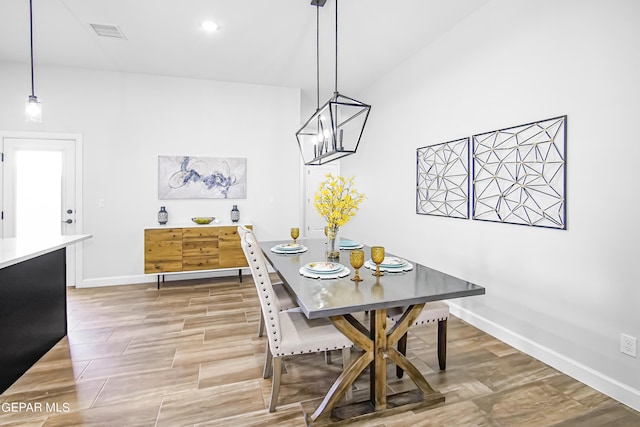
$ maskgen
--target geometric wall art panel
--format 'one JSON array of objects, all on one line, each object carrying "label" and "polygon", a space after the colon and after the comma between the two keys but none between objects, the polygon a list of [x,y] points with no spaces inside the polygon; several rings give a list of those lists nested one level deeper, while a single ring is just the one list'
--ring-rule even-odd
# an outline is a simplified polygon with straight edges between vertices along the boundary
[{"label": "geometric wall art panel", "polygon": [[473,220],[480,220],[561,229],[566,229],[566,127],[567,115],[472,136],[472,164]]},{"label": "geometric wall art panel", "polygon": [[421,214],[451,217],[456,218],[469,218],[469,137],[457,140],[424,147],[417,149],[417,177],[416,200],[416,213]]}]

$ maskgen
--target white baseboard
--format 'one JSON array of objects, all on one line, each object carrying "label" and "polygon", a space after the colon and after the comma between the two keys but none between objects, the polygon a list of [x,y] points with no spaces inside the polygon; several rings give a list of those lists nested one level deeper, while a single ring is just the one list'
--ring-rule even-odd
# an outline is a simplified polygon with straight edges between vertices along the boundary
[{"label": "white baseboard", "polygon": [[589,367],[569,358],[487,319],[463,308],[452,301],[447,301],[451,313],[468,323],[519,350],[531,356],[573,378],[628,406],[640,412],[640,391]]},{"label": "white baseboard", "polygon": [[[144,274],[142,275],[118,276],[89,279],[84,279],[75,287],[79,288],[88,288],[113,286],[130,285],[144,283],[157,283],[157,275],[153,274]],[[238,277],[238,268],[230,269],[201,272],[190,272],[166,273],[164,280],[166,282],[179,280],[194,279],[217,277]],[[243,276],[249,274],[248,268],[243,268],[242,271]]]}]

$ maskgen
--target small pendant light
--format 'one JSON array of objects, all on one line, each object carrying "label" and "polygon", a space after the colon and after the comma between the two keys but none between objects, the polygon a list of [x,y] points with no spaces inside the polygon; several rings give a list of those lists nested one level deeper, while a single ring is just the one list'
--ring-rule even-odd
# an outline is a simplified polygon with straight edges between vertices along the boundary
[{"label": "small pendant light", "polygon": [[34,72],[33,49],[33,13],[32,0],[29,0],[30,10],[30,47],[31,69],[31,93],[25,102],[25,121],[33,123],[38,123],[42,122],[42,103],[40,102],[35,94],[34,87]]}]

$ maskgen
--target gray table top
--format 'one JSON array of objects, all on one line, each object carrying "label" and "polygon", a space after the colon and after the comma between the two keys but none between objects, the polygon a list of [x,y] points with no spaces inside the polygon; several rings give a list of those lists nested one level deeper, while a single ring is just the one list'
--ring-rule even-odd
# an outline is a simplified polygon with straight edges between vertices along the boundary
[{"label": "gray table top", "polygon": [[[300,268],[309,263],[325,260],[326,243],[325,239],[298,239],[298,242],[309,248],[306,252],[298,254],[279,254],[272,252],[271,248],[280,243],[290,243],[290,241],[275,241],[259,242],[267,259],[277,271],[285,285],[296,295],[297,302],[306,316],[311,319],[386,308],[399,307],[426,302],[485,294],[485,288],[409,260],[413,265],[413,270],[401,273],[387,273],[380,277],[373,276],[372,271],[364,267],[360,268],[360,277],[365,280],[357,284],[349,279],[354,276],[354,270],[350,263],[348,250],[341,250],[340,260],[335,260],[351,270],[351,275],[338,279],[315,279],[302,276],[299,272]],[[370,247],[364,246],[365,260],[370,259]],[[392,254],[385,254],[389,256],[399,256]]]}]

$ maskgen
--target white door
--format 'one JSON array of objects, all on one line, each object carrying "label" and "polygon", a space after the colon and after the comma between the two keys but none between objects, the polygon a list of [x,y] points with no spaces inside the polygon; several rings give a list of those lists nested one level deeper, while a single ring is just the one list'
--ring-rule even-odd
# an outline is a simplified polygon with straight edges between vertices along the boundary
[{"label": "white door", "polygon": [[305,215],[306,237],[311,238],[325,238],[324,229],[326,222],[318,213],[314,207],[314,196],[318,189],[321,182],[325,180],[327,174],[339,175],[339,163],[330,163],[325,165],[313,166],[306,166],[305,177]]},{"label": "white door", "polygon": [[[2,183],[2,238],[18,237],[32,239],[42,239],[49,235],[58,235],[77,234],[76,191],[76,139],[35,138],[19,137],[2,137],[3,164]],[[67,249],[67,286],[75,285],[76,277],[76,249],[72,246]]]}]

